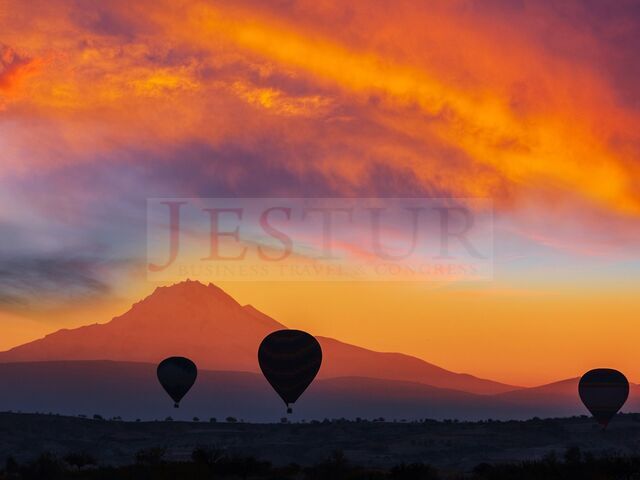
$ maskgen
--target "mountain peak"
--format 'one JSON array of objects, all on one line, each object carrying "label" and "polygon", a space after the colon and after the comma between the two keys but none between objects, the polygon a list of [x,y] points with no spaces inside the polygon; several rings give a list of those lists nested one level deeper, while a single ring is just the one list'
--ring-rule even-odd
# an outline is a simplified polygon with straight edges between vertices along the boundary
[{"label": "mountain peak", "polygon": [[214,312],[229,309],[238,309],[242,306],[232,297],[219,287],[210,282],[207,286],[199,281],[187,280],[171,285],[157,287],[152,293],[140,301],[133,304],[130,311],[113,319],[117,321],[128,316],[130,312],[137,312],[140,319],[155,320],[166,317],[170,311],[173,316],[181,317],[188,313],[202,312]]},{"label": "mountain peak", "polygon": [[212,283],[206,285],[200,281],[187,279],[178,283],[166,286],[159,286],[154,291],[147,299],[157,297],[186,297],[193,299],[200,297],[204,298],[207,297],[210,299],[215,298],[216,301],[222,301],[234,304],[239,305],[236,300],[219,287]]},{"label": "mountain peak", "polygon": [[107,323],[60,330],[41,339],[12,349],[0,354],[0,361],[95,360],[157,362],[169,356],[185,356],[191,358],[202,368],[225,370],[258,371],[256,355],[259,344],[266,335],[284,327],[266,315],[247,309],[216,285],[187,280],[173,285],[159,287],[150,295],[133,305],[131,309]]}]

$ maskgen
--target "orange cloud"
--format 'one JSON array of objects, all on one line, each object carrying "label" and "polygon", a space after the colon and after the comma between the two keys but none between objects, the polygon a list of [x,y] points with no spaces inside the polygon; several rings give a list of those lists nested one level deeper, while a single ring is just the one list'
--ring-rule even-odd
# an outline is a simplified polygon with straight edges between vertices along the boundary
[{"label": "orange cloud", "polygon": [[20,88],[27,78],[37,73],[42,63],[40,60],[27,58],[20,55],[12,48],[8,46],[0,44],[0,102],[5,102],[19,93]]},{"label": "orange cloud", "polygon": [[[451,145],[462,149],[475,161],[492,166],[506,178],[516,183],[556,182],[623,213],[640,214],[640,201],[634,189],[632,180],[622,165],[624,158],[607,145],[607,139],[595,136],[591,125],[576,116],[570,124],[564,115],[521,116],[499,92],[472,90],[447,82],[435,72],[386,59],[370,51],[358,51],[326,38],[310,36],[308,31],[302,32],[290,25],[283,25],[267,18],[253,17],[250,12],[239,13],[207,6],[192,8],[186,22],[177,22],[187,26],[191,36],[198,31],[200,44],[212,43],[222,38],[285,66],[298,68],[316,77],[334,82],[340,87],[356,95],[382,94],[401,108],[413,105],[419,106],[424,122],[424,128]],[[594,79],[587,77],[587,81],[603,91]],[[431,127],[427,124],[434,116],[438,120]],[[534,51],[531,60],[537,61]]]},{"label": "orange cloud", "polygon": [[[19,107],[6,115],[31,118],[32,132],[19,131],[11,141],[5,168],[71,162],[127,145],[150,148],[196,140],[215,145],[232,140],[249,145],[253,138],[276,135],[296,150],[311,145],[318,153],[313,163],[301,158],[287,158],[287,167],[295,171],[318,171],[343,192],[361,188],[374,164],[383,164],[396,171],[411,172],[427,189],[435,187],[454,195],[493,196],[500,207],[516,202],[532,189],[565,191],[571,197],[577,194],[615,214],[638,214],[637,165],[634,146],[638,141],[638,114],[616,100],[614,89],[595,64],[551,54],[538,44],[531,26],[518,18],[506,26],[470,8],[467,2],[434,2],[428,9],[399,1],[393,10],[367,9],[355,4],[339,29],[333,28],[342,8],[335,2],[296,2],[288,13],[255,2],[179,3],[140,4],[133,11],[119,1],[90,14],[78,12],[62,0],[54,8],[43,3],[44,23],[30,19],[18,3],[6,2],[15,15],[0,17],[7,38],[32,58],[44,55],[51,59],[37,78],[21,82],[24,93]],[[597,41],[557,22],[543,7],[532,6],[525,17],[553,25],[579,49],[602,49]],[[15,61],[4,76],[13,85],[28,72]],[[51,161],[52,143],[69,153]],[[53,132],[40,132],[39,121],[45,130],[53,122]],[[550,195],[550,205],[558,201],[558,195]]]}]

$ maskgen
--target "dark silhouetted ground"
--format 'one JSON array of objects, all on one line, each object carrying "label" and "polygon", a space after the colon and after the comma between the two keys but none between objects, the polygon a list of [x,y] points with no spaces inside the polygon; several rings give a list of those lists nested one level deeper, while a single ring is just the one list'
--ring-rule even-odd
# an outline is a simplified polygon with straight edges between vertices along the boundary
[{"label": "dark silhouetted ground", "polygon": [[551,452],[541,460],[495,464],[481,463],[468,472],[457,472],[440,470],[426,463],[401,464],[388,468],[365,467],[355,464],[341,451],[336,451],[314,465],[306,466],[295,464],[284,466],[275,466],[269,462],[252,457],[227,455],[218,450],[201,447],[194,449],[189,460],[183,461],[164,460],[166,451],[160,447],[137,452],[135,463],[123,466],[100,466],[95,459],[86,453],[67,455],[61,458],[49,453],[42,454],[38,458],[22,464],[11,458],[7,459],[4,470],[0,472],[0,478],[7,479],[41,480],[92,479],[96,480],[141,479],[178,479],[182,480],[229,479],[300,480],[304,479],[357,480],[390,479],[411,480],[614,480],[638,478],[640,467],[640,457],[620,455],[595,455],[583,452],[577,447],[568,448],[561,456]]},{"label": "dark silhouetted ground", "polygon": [[[59,461],[71,455],[71,463],[82,464],[87,458],[102,466],[122,467],[122,472],[163,461],[166,469],[193,468],[183,463],[191,461],[194,450],[199,448],[212,458],[202,462],[215,463],[221,458],[253,458],[282,468],[293,463],[306,467],[317,465],[339,450],[353,464],[365,469],[387,471],[394,466],[402,464],[430,464],[442,473],[470,472],[482,463],[499,464],[547,459],[555,452],[556,458],[562,458],[568,448],[577,447],[589,459],[606,455],[633,455],[640,452],[640,415],[622,415],[617,417],[605,433],[588,417],[558,419],[499,422],[471,422],[467,423],[427,421],[408,423],[336,420],[310,423],[270,424],[247,424],[219,419],[215,424],[206,419],[190,422],[159,421],[155,422],[138,422],[32,414],[1,413],[0,418],[0,460],[11,457],[21,466],[33,461],[45,453]],[[119,478],[192,478],[188,477],[137,477],[132,473]],[[93,468],[87,460],[82,469]],[[137,462],[138,467],[126,467]]]}]

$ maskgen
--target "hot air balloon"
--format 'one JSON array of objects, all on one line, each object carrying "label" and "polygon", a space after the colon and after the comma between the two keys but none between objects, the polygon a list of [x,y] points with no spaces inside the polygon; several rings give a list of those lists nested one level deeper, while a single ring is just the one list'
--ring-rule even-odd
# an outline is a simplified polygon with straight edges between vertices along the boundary
[{"label": "hot air balloon", "polygon": [[320,369],[322,361],[322,349],[317,340],[311,335],[303,331],[286,329],[274,332],[265,337],[258,350],[258,358],[261,370],[269,383],[283,400],[287,407],[287,413],[293,413],[289,405],[295,402],[311,383]]},{"label": "hot air balloon", "polygon": [[593,369],[584,374],[580,380],[579,385],[579,396],[586,407],[602,427],[606,428],[609,422],[625,403],[629,393],[629,384],[626,378],[621,372],[611,369]]},{"label": "hot air balloon", "polygon": [[163,360],[157,367],[157,376],[162,386],[169,395],[175,402],[174,407],[178,408],[181,400],[194,384],[197,376],[197,368],[195,364],[187,358],[181,357],[170,357]]}]

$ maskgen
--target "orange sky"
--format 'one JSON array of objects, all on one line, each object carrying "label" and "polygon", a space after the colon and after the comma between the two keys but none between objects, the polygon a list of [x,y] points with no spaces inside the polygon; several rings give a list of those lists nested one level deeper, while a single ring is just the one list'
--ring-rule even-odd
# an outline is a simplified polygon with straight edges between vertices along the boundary
[{"label": "orange sky", "polygon": [[576,375],[593,366],[612,366],[640,382],[640,364],[632,358],[639,301],[633,287],[640,279],[640,91],[635,84],[640,17],[631,2],[621,1],[603,11],[581,2],[447,0],[427,2],[354,2],[297,0],[292,2],[222,1],[90,2],[82,7],[70,0],[24,2],[0,0],[0,235],[0,348],[6,348],[61,327],[104,321],[156,287],[144,274],[146,198],[216,196],[425,196],[490,198],[495,208],[494,280],[471,283],[331,283],[231,282],[221,285],[244,303],[251,303],[285,323],[373,348],[408,352],[448,368],[527,386]]}]

